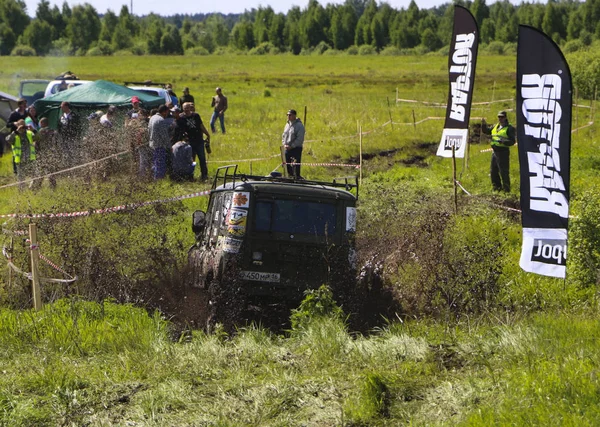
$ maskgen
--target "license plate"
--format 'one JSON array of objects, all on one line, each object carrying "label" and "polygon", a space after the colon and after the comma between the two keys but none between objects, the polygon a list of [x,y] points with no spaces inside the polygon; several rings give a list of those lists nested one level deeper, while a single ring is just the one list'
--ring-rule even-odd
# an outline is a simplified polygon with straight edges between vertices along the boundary
[{"label": "license plate", "polygon": [[280,282],[280,274],[278,273],[261,272],[249,271],[240,271],[239,277],[243,280],[257,281],[268,282]]}]

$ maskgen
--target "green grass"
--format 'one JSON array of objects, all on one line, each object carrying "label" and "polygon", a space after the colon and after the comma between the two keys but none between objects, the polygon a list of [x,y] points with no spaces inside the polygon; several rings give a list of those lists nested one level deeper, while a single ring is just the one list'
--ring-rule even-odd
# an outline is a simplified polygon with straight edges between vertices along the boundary
[{"label": "green grass", "polygon": [[[445,110],[421,104],[394,103],[397,87],[401,98],[444,103],[447,95],[446,57],[238,56],[213,57],[41,58],[5,58],[0,76],[0,90],[15,94],[20,78],[49,78],[68,69],[86,79],[171,81],[178,92],[188,85],[205,120],[210,116],[209,100],[218,84],[229,98],[228,134],[213,136],[210,172],[229,160],[276,156],[287,109],[296,108],[302,118],[307,107],[305,162],[345,162],[359,155],[358,124],[363,126],[363,153],[375,156],[364,162],[359,212],[361,225],[357,238],[364,259],[375,254],[384,266],[384,278],[400,302],[402,312],[368,336],[351,335],[339,317],[314,318],[293,333],[276,336],[253,326],[230,338],[220,330],[210,336],[196,330],[180,337],[160,314],[149,314],[138,306],[154,307],[177,300],[177,290],[188,247],[192,244],[191,212],[206,208],[207,197],[150,206],[128,212],[75,219],[37,219],[41,252],[80,278],[75,286],[43,285],[44,311],[30,312],[26,281],[3,273],[0,284],[0,425],[288,426],[431,425],[599,425],[597,284],[551,279],[522,272],[518,266],[521,240],[520,217],[498,206],[518,199],[519,181],[517,151],[513,151],[511,173],[513,192],[505,198],[492,195],[488,174],[490,154],[480,152],[487,144],[472,144],[468,167],[459,162],[458,178],[474,196],[459,195],[460,214],[454,214],[450,160],[434,157],[444,120],[428,120],[414,127],[413,120],[444,115]],[[95,178],[89,184],[80,176],[59,178],[57,190],[0,188],[0,214],[80,211],[171,197],[209,188],[198,183],[142,182],[128,174],[126,160],[122,170],[105,181]],[[572,214],[582,216],[580,230],[598,230],[593,200],[598,184],[597,123],[572,135]],[[475,84],[475,102],[515,97],[515,57],[480,57]],[[515,107],[511,101],[472,109],[473,122],[484,116],[491,124],[498,110]],[[240,163],[243,172],[266,173],[278,167],[278,158]],[[353,169],[306,168],[302,174],[318,180],[352,173]],[[26,241],[14,237],[15,263],[27,269]],[[0,185],[14,182],[9,155],[0,159]],[[30,219],[12,219],[3,224],[7,230],[26,230]],[[590,120],[590,109],[574,110],[573,128]],[[581,250],[579,259],[591,263],[598,252]],[[58,273],[43,265],[42,275],[53,277]],[[116,304],[110,297],[133,304]],[[378,154],[386,150],[397,150],[386,156]],[[568,266],[582,268],[584,261]]]}]

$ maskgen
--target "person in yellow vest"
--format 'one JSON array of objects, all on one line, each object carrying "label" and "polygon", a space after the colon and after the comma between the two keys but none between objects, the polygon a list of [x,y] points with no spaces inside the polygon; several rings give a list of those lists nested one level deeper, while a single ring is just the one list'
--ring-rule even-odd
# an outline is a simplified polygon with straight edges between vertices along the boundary
[{"label": "person in yellow vest", "polygon": [[17,177],[18,181],[23,181],[26,177],[35,175],[36,150],[35,147],[37,137],[32,131],[27,128],[24,122],[20,120],[18,123],[17,129],[7,136],[6,140],[12,147],[13,162],[16,168]]},{"label": "person in yellow vest", "polygon": [[515,129],[508,121],[506,111],[500,111],[498,114],[498,123],[492,127],[488,126],[484,119],[482,122],[482,131],[491,136],[491,145],[493,152],[491,160],[490,173],[492,185],[495,191],[499,191],[510,192],[511,187],[509,169],[510,171],[510,146],[514,145],[516,141],[516,134]]}]

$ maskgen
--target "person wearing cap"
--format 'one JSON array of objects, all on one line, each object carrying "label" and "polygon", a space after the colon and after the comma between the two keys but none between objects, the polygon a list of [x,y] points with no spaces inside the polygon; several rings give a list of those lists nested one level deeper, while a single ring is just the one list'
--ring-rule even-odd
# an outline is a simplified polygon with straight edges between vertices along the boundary
[{"label": "person wearing cap", "polygon": [[7,136],[6,140],[12,147],[13,165],[18,181],[23,181],[27,175],[32,175],[35,171],[32,167],[36,159],[36,137],[33,131],[29,130],[26,125],[24,120],[20,120],[15,123],[17,129]]},{"label": "person wearing cap", "polygon": [[[301,159],[305,132],[305,128],[301,121],[297,116],[296,110],[290,109],[287,113],[287,121],[282,136],[282,144],[285,150],[285,159],[286,163],[301,163]],[[301,178],[300,171],[300,164],[294,165],[287,164],[287,171],[289,176],[297,178]]]},{"label": "person wearing cap", "polygon": [[212,99],[211,105],[214,109],[210,122],[210,126],[213,133],[216,133],[215,124],[217,118],[219,119],[221,128],[223,135],[225,132],[224,117],[224,113],[228,107],[228,103],[227,98],[222,94],[222,90],[219,86],[216,89],[216,95]]},{"label": "person wearing cap", "polygon": [[483,118],[482,122],[482,132],[491,136],[491,145],[493,152],[491,160],[490,173],[492,185],[495,191],[499,191],[510,192],[511,185],[510,184],[510,146],[514,145],[516,141],[516,134],[515,129],[508,121],[506,111],[500,111],[497,116],[498,118],[498,123],[490,127]]},{"label": "person wearing cap", "polygon": [[131,101],[132,107],[131,109],[127,111],[126,116],[127,114],[128,119],[136,119],[138,116],[139,112],[141,109],[141,105],[139,97],[135,96],[132,96]]},{"label": "person wearing cap", "polygon": [[183,106],[184,103],[189,102],[194,103],[194,97],[190,94],[189,87],[185,87],[183,90],[183,94],[182,97],[179,98],[179,105],[182,106]]}]

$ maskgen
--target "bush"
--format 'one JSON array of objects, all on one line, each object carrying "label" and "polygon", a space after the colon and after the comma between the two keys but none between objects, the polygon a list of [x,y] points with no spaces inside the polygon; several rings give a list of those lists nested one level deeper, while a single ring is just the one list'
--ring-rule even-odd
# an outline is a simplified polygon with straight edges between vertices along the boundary
[{"label": "bush", "polygon": [[205,48],[201,46],[197,46],[189,49],[186,49],[184,53],[185,56],[205,56],[210,54],[208,50]]},{"label": "bush", "polygon": [[253,48],[247,53],[250,55],[259,55],[276,54],[280,53],[279,49],[269,42],[264,42],[254,48]]},{"label": "bush", "polygon": [[504,43],[503,43],[499,41],[494,41],[490,43],[485,47],[486,54],[487,53],[493,55],[503,55],[504,53]]},{"label": "bush", "polygon": [[579,51],[585,48],[585,46],[581,41],[577,39],[578,40],[572,40],[565,43],[561,50],[565,53],[572,53],[578,51]]},{"label": "bush", "polygon": [[132,51],[128,49],[123,49],[115,52],[114,51],[114,56],[132,56],[134,55]]},{"label": "bush", "polygon": [[87,51],[86,56],[104,56],[104,55],[100,49],[101,48],[96,47],[92,47],[94,48],[91,48]]},{"label": "bush", "polygon": [[333,292],[328,286],[323,285],[318,289],[305,291],[305,297],[298,308],[293,310],[290,318],[292,329],[296,331],[306,328],[314,320],[326,317],[332,317],[337,319],[341,318],[343,313],[341,309],[336,303],[333,298]]},{"label": "bush", "polygon": [[327,51],[331,49],[331,48],[328,44],[323,41],[320,41],[318,45],[313,48],[312,53],[313,54],[317,55],[321,55]]},{"label": "bush", "polygon": [[345,52],[349,55],[358,55],[359,51],[359,48],[355,45],[351,46]]},{"label": "bush", "polygon": [[16,45],[11,52],[11,56],[23,56],[21,57],[30,56],[36,56],[36,51],[32,48],[30,46],[24,45]]},{"label": "bush", "polygon": [[146,54],[147,52],[147,43],[143,42],[137,42],[132,48],[131,46],[131,51],[134,55],[138,56],[142,56]]},{"label": "bush", "polygon": [[600,285],[600,224],[598,219],[600,218],[600,196],[593,192],[589,192],[580,196],[580,201],[575,205],[578,211],[578,215],[572,219],[569,228],[568,268],[571,279],[581,288],[591,287]]},{"label": "bush", "polygon": [[265,89],[263,93],[263,97],[268,98],[266,97],[271,97],[272,95],[270,90],[269,89]]},{"label": "bush", "polygon": [[399,56],[402,54],[400,50],[400,49],[395,46],[386,46],[380,53],[380,55],[385,56]]},{"label": "bush", "polygon": [[52,42],[51,48],[48,54],[50,56],[69,56],[72,51],[72,47],[68,39],[64,38],[60,38]]},{"label": "bush", "polygon": [[373,46],[369,45],[361,45],[358,49],[358,54],[362,56],[369,55],[375,55],[377,52],[375,48]]},{"label": "bush", "polygon": [[324,52],[323,51],[323,55],[328,56],[334,56],[342,54],[342,51],[334,49],[329,49]]}]

